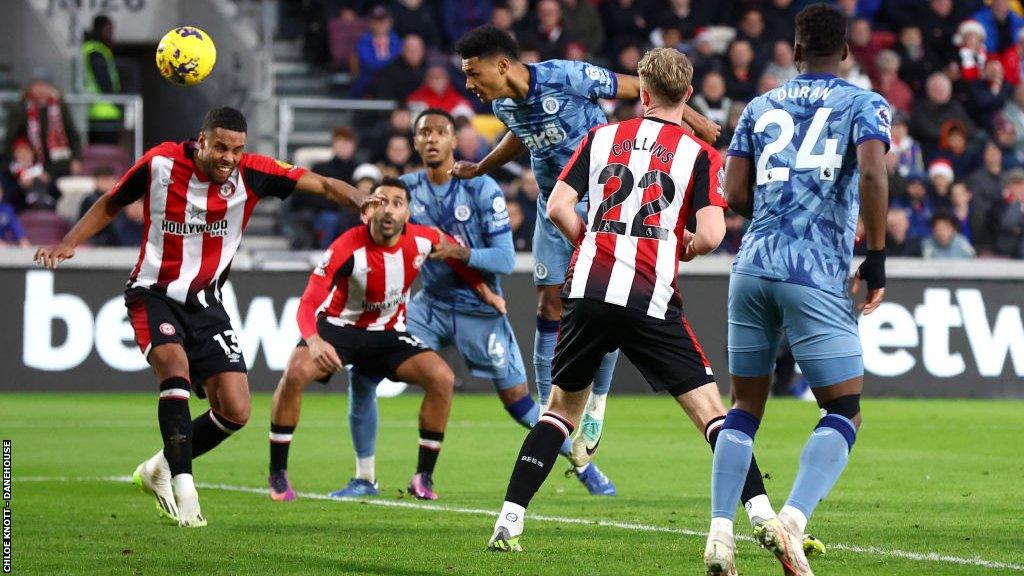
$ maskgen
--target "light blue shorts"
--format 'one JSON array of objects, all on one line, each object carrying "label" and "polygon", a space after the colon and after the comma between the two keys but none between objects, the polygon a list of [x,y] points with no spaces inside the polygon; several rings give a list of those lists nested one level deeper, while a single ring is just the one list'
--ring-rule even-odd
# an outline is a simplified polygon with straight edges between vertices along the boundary
[{"label": "light blue shorts", "polygon": [[[574,250],[573,244],[569,242],[556,225],[547,218],[547,199],[542,196],[537,197],[537,216],[533,235],[534,276],[535,284],[540,286],[553,285],[561,285],[565,282],[567,269]],[[576,211],[586,222],[588,203],[584,201],[577,204]]]},{"label": "light blue shorts", "polygon": [[438,301],[421,290],[410,301],[407,308],[407,330],[435,351],[449,345],[455,345],[473,376],[491,379],[498,390],[505,389],[527,382],[527,376],[520,350],[510,323],[506,316],[491,314],[477,314],[454,311],[449,303]]},{"label": "light blue shorts", "polygon": [[734,272],[730,278],[728,301],[728,348],[730,373],[737,376],[752,377],[769,375],[774,372],[779,343],[784,330],[789,340],[792,352],[809,384],[813,387],[826,386],[863,375],[862,351],[857,323],[850,298],[829,293],[812,287],[760,278]]}]

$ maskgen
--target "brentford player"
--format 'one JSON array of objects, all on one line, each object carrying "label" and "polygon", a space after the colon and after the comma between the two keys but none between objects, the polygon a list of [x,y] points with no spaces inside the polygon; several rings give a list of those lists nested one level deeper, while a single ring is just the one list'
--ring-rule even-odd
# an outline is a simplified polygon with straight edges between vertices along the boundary
[{"label": "brentford player", "polygon": [[[552,468],[560,446],[579,423],[594,376],[606,354],[620,349],[635,365],[653,389],[671,394],[714,448],[725,413],[711,367],[684,315],[676,278],[680,261],[711,252],[720,242],[725,232],[721,158],[715,149],[678,126],[685,102],[691,93],[692,66],[684,55],[673,49],[660,48],[647,53],[638,66],[643,117],[593,128],[564,168],[547,203],[547,215],[576,246],[562,291],[564,306],[552,369],[554,387],[546,410],[521,446],[489,546],[491,550],[518,551],[526,508]],[[745,501],[754,500],[754,513],[774,518],[759,472],[748,477]],[[588,193],[590,200],[586,223],[574,212],[578,201]],[[684,230],[689,216],[695,215],[696,229],[692,235]]]},{"label": "brentford player", "polygon": [[[454,375],[442,358],[419,339],[406,331],[406,305],[412,285],[430,254],[457,240],[435,228],[407,223],[410,216],[408,187],[400,179],[386,178],[374,190],[383,202],[373,210],[367,225],[350,229],[334,241],[313,273],[301,300],[297,318],[302,339],[294,351],[274,394],[271,418],[271,455],[270,494],[274,500],[287,501],[296,497],[286,474],[287,451],[298,420],[303,389],[314,380],[325,381],[345,364],[352,364],[353,370],[372,379],[386,378],[412,383],[425,389],[420,411],[419,453],[416,471],[407,490],[418,499],[436,499],[432,475],[443,439],[453,395]],[[488,286],[480,274],[453,257],[445,260],[485,303],[505,314],[505,301]]]},{"label": "brentford player", "polygon": [[[57,246],[39,249],[34,260],[51,269],[73,256],[77,247],[110,224],[124,207],[141,199],[144,205],[145,231],[137,262],[127,283],[126,304],[137,342],[159,380],[158,417],[164,448],[138,466],[133,479],[144,491],[154,495],[161,514],[186,527],[205,526],[192,474],[192,460],[217,446],[246,423],[250,413],[250,399],[245,364],[234,329],[221,302],[221,290],[255,204],[268,195],[284,199],[295,190],[321,195],[358,209],[368,197],[345,182],[321,176],[268,157],[244,152],[247,127],[243,113],[228,107],[208,111],[197,139],[179,143],[165,142],[147,151],[106,196],[97,201]],[[209,399],[211,409],[192,421],[188,403],[191,392]]]}]

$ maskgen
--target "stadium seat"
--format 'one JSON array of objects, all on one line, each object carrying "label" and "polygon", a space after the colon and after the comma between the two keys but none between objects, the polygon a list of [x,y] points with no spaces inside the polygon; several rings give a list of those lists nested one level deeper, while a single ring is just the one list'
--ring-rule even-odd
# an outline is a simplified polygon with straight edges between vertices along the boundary
[{"label": "stadium seat", "polygon": [[340,71],[355,72],[357,60],[356,55],[356,44],[361,35],[367,30],[367,24],[361,20],[345,20],[339,17],[330,20],[328,24],[328,40],[333,68]]},{"label": "stadium seat", "polygon": [[118,176],[124,173],[133,164],[131,154],[128,150],[116,145],[102,144],[94,144],[83,147],[82,154],[83,174],[92,174],[95,169],[102,166],[108,166],[113,168]]},{"label": "stadium seat", "polygon": [[333,157],[333,153],[330,147],[309,146],[297,148],[294,152],[292,159],[293,164],[306,168],[310,168],[316,163],[328,161]]},{"label": "stadium seat", "polygon": [[93,176],[66,176],[57,179],[56,184],[62,195],[57,203],[56,210],[57,214],[70,221],[78,220],[82,200],[93,192],[96,186]]},{"label": "stadium seat", "polygon": [[39,246],[50,245],[58,243],[70,229],[70,222],[55,212],[45,210],[26,210],[19,214],[19,219],[31,244]]}]

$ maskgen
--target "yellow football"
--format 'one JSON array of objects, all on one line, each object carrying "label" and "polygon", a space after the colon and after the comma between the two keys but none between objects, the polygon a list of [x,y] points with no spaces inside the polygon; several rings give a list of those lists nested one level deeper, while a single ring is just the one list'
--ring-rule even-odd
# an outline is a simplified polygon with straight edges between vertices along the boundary
[{"label": "yellow football", "polygon": [[160,40],[155,56],[158,69],[163,77],[173,83],[184,86],[196,85],[204,80],[213,70],[216,60],[216,47],[212,39],[206,32],[191,26],[181,26],[171,30]]}]

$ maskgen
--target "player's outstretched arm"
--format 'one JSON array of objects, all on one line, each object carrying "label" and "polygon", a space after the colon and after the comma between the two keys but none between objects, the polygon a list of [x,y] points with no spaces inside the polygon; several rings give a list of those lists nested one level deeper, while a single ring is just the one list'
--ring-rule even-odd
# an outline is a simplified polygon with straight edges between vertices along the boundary
[{"label": "player's outstretched arm", "polygon": [[748,219],[752,219],[753,211],[753,197],[752,184],[753,164],[750,158],[739,156],[729,155],[726,160],[725,169],[725,181],[724,186],[726,199],[730,209],[734,212]]},{"label": "player's outstretched arm", "polygon": [[480,175],[489,173],[495,169],[502,166],[511,161],[527,149],[515,134],[509,130],[494,149],[483,159],[478,163],[470,162],[461,160],[455,163],[449,173],[454,177],[462,179],[474,178]]},{"label": "player's outstretched arm", "polygon": [[341,180],[322,176],[308,171],[299,178],[296,184],[296,189],[303,192],[325,196],[338,203],[360,210],[364,210],[380,201],[376,196],[362,192],[353,186]]},{"label": "player's outstretched arm", "polygon": [[548,200],[547,209],[547,216],[559,229],[574,246],[578,245],[583,233],[585,226],[584,222],[575,211],[575,207],[579,200],[580,194],[563,180],[558,180]]},{"label": "player's outstretched arm", "polygon": [[858,268],[851,282],[850,292],[855,295],[859,290],[859,285],[862,280],[867,283],[867,294],[865,300],[857,305],[857,309],[869,314],[879,306],[884,297],[886,279],[885,272],[885,242],[886,220],[888,208],[888,177],[885,164],[885,144],[882,140],[872,139],[863,142],[857,146],[857,153],[860,176],[859,188],[860,198],[860,216],[864,224],[868,251],[866,259]]},{"label": "player's outstretched arm", "polygon": [[35,262],[49,269],[54,269],[62,262],[73,257],[77,247],[106,227],[113,221],[121,210],[122,206],[113,201],[113,197],[108,194],[96,201],[93,205],[56,246],[40,248],[34,256]]}]

